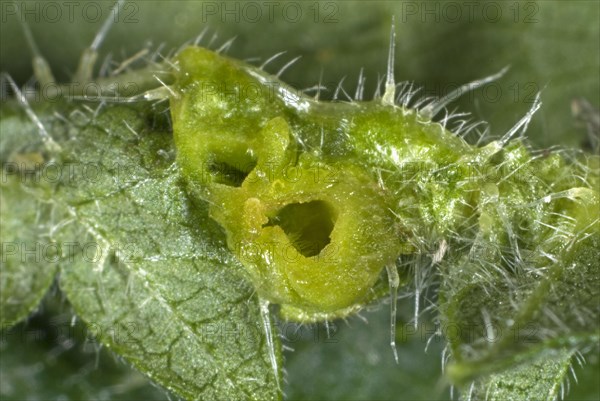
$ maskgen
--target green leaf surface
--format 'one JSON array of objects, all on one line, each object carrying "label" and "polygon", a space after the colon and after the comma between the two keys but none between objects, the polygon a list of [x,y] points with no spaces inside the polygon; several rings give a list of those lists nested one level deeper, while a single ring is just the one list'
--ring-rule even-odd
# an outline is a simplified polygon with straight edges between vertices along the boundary
[{"label": "green leaf surface", "polygon": [[552,401],[558,398],[564,398],[565,382],[571,365],[572,351],[563,351],[556,353],[552,353],[524,366],[519,366],[501,374],[492,374],[483,383],[475,384],[467,391],[463,399],[483,399],[491,401],[497,400],[518,399],[526,400],[531,399]]},{"label": "green leaf surface", "polygon": [[[42,154],[35,150],[14,146],[14,152],[10,154],[2,152],[2,166],[0,188],[0,241],[1,245],[0,256],[0,323],[2,327],[10,326],[27,317],[37,306],[49,287],[56,273],[59,256],[59,247],[50,241],[50,232],[61,219],[60,214],[54,212],[50,205],[41,201],[23,185],[24,181],[41,179],[36,170],[44,161]],[[2,145],[4,151],[5,140],[4,129],[15,132],[16,126],[2,125],[3,134]],[[20,140],[29,138],[24,132]]]},{"label": "green leaf surface", "polygon": [[[509,395],[511,399],[530,399],[534,393],[551,400],[557,396],[572,354],[576,351],[593,347],[600,340],[600,276],[598,272],[598,251],[600,247],[600,234],[598,230],[598,199],[594,194],[595,199],[585,206],[574,198],[546,202],[557,204],[559,212],[549,213],[548,231],[536,240],[535,249],[527,247],[526,234],[519,235],[519,248],[502,248],[502,237],[496,237],[497,242],[485,243],[482,239],[486,233],[480,233],[468,257],[451,259],[443,270],[446,275],[441,291],[441,320],[449,333],[448,338],[454,361],[448,368],[448,378],[465,389],[470,387],[470,381],[478,380],[477,388],[483,388],[492,399],[503,399]],[[491,224],[496,227],[504,225],[500,220]],[[493,221],[492,217],[484,211],[482,216]],[[503,210],[504,205],[500,203],[493,208]],[[510,224],[506,223],[507,230],[512,233]]]},{"label": "green leaf surface", "polygon": [[73,216],[101,246],[99,258],[64,267],[61,286],[80,315],[105,327],[129,327],[127,339],[123,341],[105,338],[112,348],[153,379],[187,399],[278,399],[277,382],[270,365],[268,345],[264,339],[257,299],[239,273],[237,262],[226,252],[215,224],[208,219],[205,205],[192,205],[182,187],[173,160],[172,138],[169,132],[146,127],[145,116],[123,108],[110,108],[95,116],[78,131],[76,140],[66,143],[68,158],[82,165],[99,162],[97,182],[81,175],[55,197],[67,203]]},{"label": "green leaf surface", "polygon": [[[67,107],[55,110],[69,117],[68,123],[53,125],[53,137],[61,139],[60,165],[70,170],[52,192],[51,198],[56,207],[68,210],[72,221],[54,235],[62,247],[61,286],[78,314],[85,322],[100,330],[99,339],[152,379],[187,399],[279,399],[279,393],[270,358],[279,351],[267,347],[257,299],[240,273],[239,266],[224,246],[222,234],[206,214],[206,205],[191,203],[185,194],[173,163],[174,154],[171,133],[149,113],[124,107],[90,109]],[[39,113],[46,123],[46,115]]]}]

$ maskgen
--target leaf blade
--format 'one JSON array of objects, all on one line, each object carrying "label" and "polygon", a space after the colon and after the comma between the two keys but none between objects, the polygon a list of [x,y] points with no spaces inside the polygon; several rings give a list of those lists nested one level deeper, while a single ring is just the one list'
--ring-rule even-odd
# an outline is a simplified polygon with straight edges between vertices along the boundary
[{"label": "leaf blade", "polygon": [[[172,157],[174,150],[170,133],[146,127],[146,114],[129,108],[115,107],[96,111],[76,131],[76,138],[63,142],[63,162],[74,166],[72,175],[63,181],[53,196],[54,201],[68,209],[75,223],[58,235],[64,240],[76,238],[79,245],[63,256],[61,286],[83,321],[101,326],[102,341],[152,379],[186,399],[278,399],[280,395],[269,361],[269,352],[279,353],[267,348],[262,332],[255,326],[260,320],[258,301],[240,273],[240,267],[226,248],[217,227],[208,217],[205,205],[191,204],[179,179]],[[125,333],[121,339],[109,333]]]}]

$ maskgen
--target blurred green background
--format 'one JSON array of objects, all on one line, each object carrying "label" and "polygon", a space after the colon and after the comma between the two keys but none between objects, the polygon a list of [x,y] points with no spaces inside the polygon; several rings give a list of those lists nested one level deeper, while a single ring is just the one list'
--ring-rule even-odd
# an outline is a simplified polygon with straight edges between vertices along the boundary
[{"label": "blurred green background", "polygon": [[[32,77],[31,58],[19,21],[28,23],[38,45],[59,80],[67,82],[75,70],[82,50],[89,45],[104,19],[109,16],[116,21],[100,50],[101,61],[108,60],[114,67],[143,48],[161,49],[164,56],[208,28],[202,43],[217,47],[236,36],[228,54],[258,64],[280,51],[288,52],[266,68],[273,73],[299,54],[303,57],[281,77],[297,88],[311,87],[321,80],[329,89],[322,97],[331,97],[339,81],[345,77],[344,89],[353,96],[361,67],[365,69],[367,99],[372,95],[379,75],[385,72],[392,14],[396,20],[396,80],[413,80],[425,95],[441,96],[462,84],[495,73],[510,64],[510,71],[497,82],[464,97],[451,106],[473,114],[474,119],[489,121],[492,136],[502,136],[529,108],[536,93],[541,90],[543,105],[527,131],[535,147],[566,146],[580,147],[586,137],[586,128],[572,116],[571,101],[583,97],[597,109],[600,102],[600,3],[596,0],[560,1],[270,1],[126,1],[119,14],[111,14],[112,1],[1,1],[0,68],[22,85]],[[425,399],[448,399],[451,393],[439,386],[442,343],[433,343],[425,354],[423,338],[412,338],[399,345],[400,365],[394,365],[388,343],[387,306],[382,306],[379,311],[365,313],[369,325],[356,318],[337,324],[336,343],[310,337],[289,342],[286,354],[286,393],[290,399]],[[10,332],[5,330],[0,341],[0,398],[9,400],[36,399],[166,399],[165,393],[146,383],[145,379],[86,337],[84,328],[69,336],[48,328],[70,326],[72,317],[67,303],[56,290],[49,294],[37,315]],[[587,369],[575,368],[581,383],[571,388],[569,400],[600,398],[598,353],[589,355]],[[410,314],[412,306],[408,302],[401,305],[400,322]]]}]

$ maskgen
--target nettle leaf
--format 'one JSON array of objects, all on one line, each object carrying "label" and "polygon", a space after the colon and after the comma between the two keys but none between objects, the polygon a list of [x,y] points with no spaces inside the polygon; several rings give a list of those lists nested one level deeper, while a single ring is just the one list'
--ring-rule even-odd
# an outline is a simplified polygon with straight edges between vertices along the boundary
[{"label": "nettle leaf", "polygon": [[564,398],[567,380],[570,373],[573,352],[565,350],[555,352],[551,352],[534,361],[499,374],[492,374],[485,380],[473,385],[465,394],[464,399],[482,399],[490,400],[524,399],[554,400],[559,397]]},{"label": "nettle leaf", "polygon": [[[48,203],[37,196],[49,188],[49,178],[56,180],[56,170],[46,159],[39,136],[26,117],[4,118],[9,109],[3,107],[0,128],[2,134],[0,141],[0,159],[2,163],[0,182],[0,240],[1,244],[0,257],[0,324],[4,327],[11,326],[25,318],[36,308],[52,282],[56,273],[60,250],[58,246],[50,241],[51,230],[65,217]],[[26,184],[34,184],[38,188],[34,191]],[[45,170],[40,168],[46,166]]]},{"label": "nettle leaf", "polygon": [[[480,394],[475,398],[504,399],[529,399],[533,396],[553,399],[564,391],[562,385],[567,379],[565,371],[570,365],[574,352],[585,352],[595,347],[600,339],[600,284],[598,250],[600,246],[597,192],[582,188],[559,191],[566,182],[559,176],[554,175],[556,193],[545,199],[544,206],[530,204],[531,211],[521,207],[510,211],[510,202],[498,202],[482,209],[479,221],[482,229],[471,245],[468,255],[449,259],[442,271],[444,278],[440,293],[441,319],[454,361],[448,368],[448,379],[466,389],[466,394]],[[528,228],[523,225],[522,215],[543,211]],[[584,169],[573,176],[585,177],[591,170]],[[594,180],[593,173],[588,176],[593,187]]]},{"label": "nettle leaf", "polygon": [[2,228],[0,236],[2,247],[0,254],[2,261],[0,271],[0,325],[5,326],[10,326],[27,317],[37,306],[51,284],[57,270],[58,248],[49,241],[50,231],[53,225],[52,210],[51,205],[45,204],[26,192],[22,186],[19,178],[5,174],[3,170],[0,198],[0,216]]},{"label": "nettle leaf", "polygon": [[206,205],[191,203],[183,189],[175,166],[171,133],[153,119],[154,114],[121,106],[110,108],[94,105],[98,110],[72,107],[59,111],[68,118],[52,132],[62,146],[61,165],[70,167],[51,196],[53,201],[68,210],[72,220],[55,238],[64,245],[61,263],[61,286],[79,316],[98,332],[99,339],[149,377],[185,399],[279,399],[278,379],[274,376],[271,359],[280,351],[267,347],[258,301],[241,275],[238,264],[226,249],[219,229],[207,216]]}]

